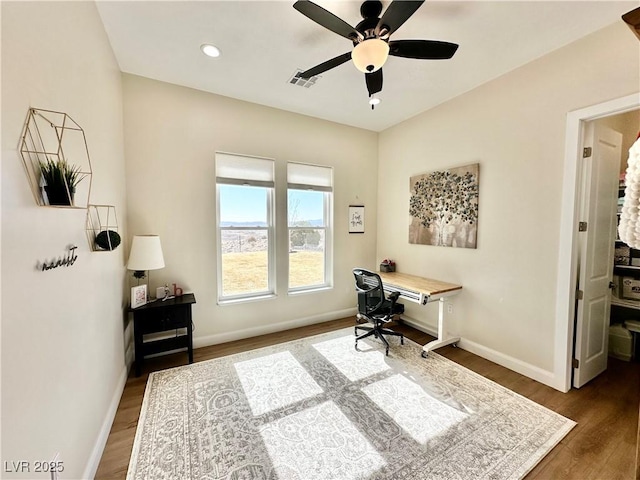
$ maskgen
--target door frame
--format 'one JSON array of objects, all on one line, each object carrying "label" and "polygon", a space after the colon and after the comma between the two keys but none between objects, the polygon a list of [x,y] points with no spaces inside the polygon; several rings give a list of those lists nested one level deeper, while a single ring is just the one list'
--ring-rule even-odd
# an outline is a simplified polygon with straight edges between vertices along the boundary
[{"label": "door frame", "polygon": [[581,182],[582,170],[582,151],[585,124],[594,120],[635,110],[640,108],[640,92],[620,98],[567,113],[560,231],[556,299],[556,311],[554,357],[554,367],[555,387],[565,393],[571,389],[574,327],[577,282],[578,254],[578,227],[581,200],[583,195]]}]

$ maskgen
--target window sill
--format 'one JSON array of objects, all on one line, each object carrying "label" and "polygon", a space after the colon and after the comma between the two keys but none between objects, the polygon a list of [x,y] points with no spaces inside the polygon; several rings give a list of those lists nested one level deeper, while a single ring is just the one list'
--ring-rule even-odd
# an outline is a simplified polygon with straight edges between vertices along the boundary
[{"label": "window sill", "polygon": [[238,298],[218,300],[217,305],[222,306],[242,304],[247,303],[260,301],[272,299],[276,298],[278,296],[275,294],[267,294],[263,295]]},{"label": "window sill", "polygon": [[288,295],[292,296],[296,296],[306,294],[311,294],[326,291],[332,290],[334,286],[320,286],[316,287],[312,287],[303,289],[289,290]]}]

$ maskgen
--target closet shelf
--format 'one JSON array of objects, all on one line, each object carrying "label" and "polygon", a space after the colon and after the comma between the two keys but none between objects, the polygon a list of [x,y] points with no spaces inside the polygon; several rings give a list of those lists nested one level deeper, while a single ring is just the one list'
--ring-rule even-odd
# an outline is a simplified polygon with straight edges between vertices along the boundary
[{"label": "closet shelf", "polygon": [[611,298],[611,304],[612,306],[616,306],[635,309],[640,310],[640,301],[628,300],[621,299],[613,296]]}]

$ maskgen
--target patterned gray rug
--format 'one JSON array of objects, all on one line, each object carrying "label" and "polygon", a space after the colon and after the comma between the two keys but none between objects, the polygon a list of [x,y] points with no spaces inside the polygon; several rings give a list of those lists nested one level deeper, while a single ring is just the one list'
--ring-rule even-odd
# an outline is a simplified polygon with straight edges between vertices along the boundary
[{"label": "patterned gray rug", "polygon": [[127,479],[238,479],[328,480],[333,479],[521,479],[575,426],[574,422],[488,380],[433,352],[426,360],[420,356],[421,347],[407,339],[402,347],[396,340],[386,358],[380,341],[360,341],[356,352],[352,328],[150,374],[147,385],[129,467]]}]

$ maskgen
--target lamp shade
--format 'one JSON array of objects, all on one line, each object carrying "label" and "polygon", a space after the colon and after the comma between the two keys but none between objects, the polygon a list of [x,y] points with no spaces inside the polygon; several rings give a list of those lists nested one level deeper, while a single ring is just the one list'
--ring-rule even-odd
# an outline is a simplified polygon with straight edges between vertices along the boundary
[{"label": "lamp shade", "polygon": [[352,52],[352,60],[357,69],[364,73],[371,73],[380,69],[387,60],[389,52],[389,44],[383,40],[376,38],[371,38],[363,41],[356,45]]},{"label": "lamp shade", "polygon": [[164,259],[159,236],[155,235],[135,235],[133,239],[127,266],[128,270],[140,271],[160,269],[165,267]]}]

